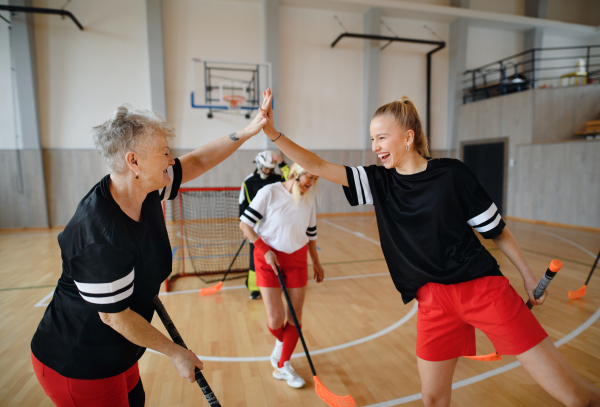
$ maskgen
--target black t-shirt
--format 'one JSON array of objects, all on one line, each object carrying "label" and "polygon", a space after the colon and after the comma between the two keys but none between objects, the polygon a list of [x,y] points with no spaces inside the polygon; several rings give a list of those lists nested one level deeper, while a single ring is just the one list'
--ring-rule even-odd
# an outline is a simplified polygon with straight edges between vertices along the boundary
[{"label": "black t-shirt", "polygon": [[260,177],[258,170],[256,170],[245,178],[240,190],[239,203],[239,216],[241,216],[248,207],[260,189],[265,186],[278,182],[283,182],[287,180],[287,174],[289,173],[289,169],[286,163],[282,161],[279,166],[282,171],[282,174],[271,173],[268,177],[264,179]]},{"label": "black t-shirt", "polygon": [[502,275],[495,259],[481,244],[472,228],[478,231],[486,240],[500,235],[505,225],[496,207],[476,178],[462,162],[452,159],[436,159],[428,161],[426,171],[410,175],[401,175],[396,170],[374,165],[367,167],[346,167],[349,186],[343,188],[350,205],[374,204],[382,249],[392,278],[405,304],[414,298],[419,288],[429,282],[451,284],[469,281],[480,277]]},{"label": "black t-shirt", "polygon": [[170,185],[161,190],[148,194],[142,206],[140,222],[136,222],[124,213],[112,197],[109,186],[110,176],[106,176],[92,188],[79,204],[75,214],[58,238],[63,264],[63,270],[52,299],[45,312],[31,343],[33,355],[44,364],[66,377],[87,380],[111,377],[124,372],[137,362],[145,350],[129,341],[119,333],[101,321],[98,312],[117,313],[129,308],[151,322],[154,311],[150,300],[159,292],[161,282],[170,275],[172,267],[171,249],[160,200],[174,199],[177,195],[182,175],[180,162],[176,158],[174,167],[169,167]]}]

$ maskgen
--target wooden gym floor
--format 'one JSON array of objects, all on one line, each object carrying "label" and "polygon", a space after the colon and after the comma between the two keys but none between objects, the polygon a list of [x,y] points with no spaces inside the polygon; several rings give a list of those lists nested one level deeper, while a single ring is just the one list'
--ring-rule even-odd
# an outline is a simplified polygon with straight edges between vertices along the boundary
[{"label": "wooden gym floor", "polygon": [[[416,327],[415,302],[404,306],[389,277],[381,251],[373,215],[319,218],[319,254],[326,271],[326,280],[321,284],[310,282],[304,314],[304,332],[319,378],[329,390],[339,395],[352,394],[358,406],[422,406],[415,352]],[[226,282],[224,291],[209,297],[199,297],[197,289],[206,285],[196,278],[185,278],[176,282],[174,289],[180,291],[191,290],[161,297],[188,346],[200,355],[211,356],[216,360],[204,359],[206,378],[223,406],[326,406],[315,393],[308,363],[304,357],[293,358],[293,366],[307,381],[306,388],[295,390],[272,378],[269,358],[274,342],[266,327],[266,317],[262,301],[251,301],[241,279]],[[0,255],[2,259],[0,299],[0,406],[52,406],[37,382],[30,364],[30,341],[61,272],[60,254],[57,239],[60,229],[0,230]],[[573,368],[588,381],[600,386],[600,275],[593,276],[584,299],[569,302],[566,292],[582,287],[600,246],[600,233],[586,230],[561,228],[508,221],[509,227],[519,242],[530,265],[540,278],[553,258],[563,260],[564,267],[550,287],[551,294],[543,306],[534,308],[535,314]],[[515,358],[508,356],[497,362],[479,362],[461,359],[455,372],[452,406],[559,406],[515,363]],[[140,361],[141,375],[147,395],[147,406],[208,406],[197,384],[189,384],[178,376],[167,357],[148,351]],[[525,297],[519,273],[491,242],[484,241],[517,291]],[[494,349],[484,334],[477,332],[478,354],[490,353]],[[165,332],[156,316],[153,323]],[[301,357],[302,348],[299,343],[295,352]]]}]

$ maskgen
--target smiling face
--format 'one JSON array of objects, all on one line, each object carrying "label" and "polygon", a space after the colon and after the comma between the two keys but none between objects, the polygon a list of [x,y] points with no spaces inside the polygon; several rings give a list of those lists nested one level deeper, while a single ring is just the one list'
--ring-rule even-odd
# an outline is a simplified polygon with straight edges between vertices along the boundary
[{"label": "smiling face", "polygon": [[143,183],[145,189],[151,191],[159,189],[169,185],[171,181],[167,172],[168,167],[174,165],[174,160],[170,154],[168,142],[166,136],[159,134],[153,134],[146,145],[140,147],[144,153],[137,156],[137,162],[139,170],[139,176]]},{"label": "smiling face", "polygon": [[414,140],[414,130],[405,131],[397,122],[393,116],[386,114],[372,119],[370,129],[372,145],[372,149],[378,156],[381,160],[384,166],[388,169],[402,166],[406,160],[408,154],[406,150],[406,145],[411,145]]},{"label": "smiling face", "polygon": [[309,191],[311,187],[313,187],[316,183],[319,178],[319,177],[309,173],[304,173],[298,177],[298,179],[297,183],[301,194],[305,194],[304,193]]}]

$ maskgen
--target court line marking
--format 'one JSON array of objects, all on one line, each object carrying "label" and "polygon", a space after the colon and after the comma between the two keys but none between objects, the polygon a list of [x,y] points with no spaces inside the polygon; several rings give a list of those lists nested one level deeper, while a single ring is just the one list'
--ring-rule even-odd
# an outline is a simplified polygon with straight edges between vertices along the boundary
[{"label": "court line marking", "polygon": [[45,303],[54,293],[55,290],[52,290],[51,292],[44,297],[37,303],[33,306],[36,307],[44,307],[48,305],[48,304]]},{"label": "court line marking", "polygon": [[50,236],[59,236],[57,235],[61,233],[60,232],[54,233],[48,232],[50,233],[44,233],[26,234],[6,235],[0,235],[0,238],[12,238],[27,237],[27,238],[31,237]]},{"label": "court line marking", "polygon": [[[506,365],[452,384],[452,389],[460,388],[486,379],[513,369],[521,365],[520,362],[516,361]],[[558,348],[579,335],[587,329],[600,318],[600,308],[598,308],[586,321],[568,334],[553,343]],[[390,407],[422,399],[422,393],[418,393],[412,395],[366,406],[364,407]],[[578,244],[560,236],[544,231],[535,231],[554,237],[571,244],[588,254],[595,260],[596,255]]]},{"label": "court line marking", "polygon": [[[413,317],[416,313],[418,309],[418,305],[416,301],[408,313],[398,321],[384,329],[373,334],[356,340],[333,346],[326,348],[309,351],[313,355],[321,354],[339,350],[358,345],[372,340],[384,335],[401,326]],[[222,357],[204,356],[198,355],[198,358],[203,361],[226,362],[254,362],[269,361],[271,356],[255,357]],[[294,353],[290,358],[297,358],[306,356],[304,352]],[[151,349],[147,349],[148,352],[154,353],[162,355],[161,353]]]},{"label": "court line marking", "polygon": [[[385,273],[380,273],[357,275],[334,277],[326,278],[326,281],[338,280],[355,279],[372,277],[385,276],[389,276],[389,272],[383,272]],[[194,293],[198,293],[200,289],[194,289],[192,290],[186,290],[170,292],[164,292],[159,294],[159,296],[164,296],[184,294]],[[41,307],[49,305],[46,301],[51,297],[55,290],[53,290],[37,303],[33,307]],[[246,285],[239,285],[235,286],[223,287],[220,291],[243,289],[247,289]],[[312,279],[307,282],[314,283],[316,280]]]},{"label": "court line marking", "polygon": [[[460,388],[486,379],[499,374],[504,373],[521,365],[520,362],[516,361],[501,367],[472,377],[452,384],[452,389]],[[595,313],[582,324],[570,333],[553,343],[558,348],[576,337],[587,329],[600,318],[600,308],[598,308]],[[418,393],[412,395],[384,402],[369,405],[364,407],[390,407],[418,400],[422,398],[422,393]]]},{"label": "court line marking", "polygon": [[364,234],[363,233],[350,230],[326,220],[321,220],[321,223],[322,222],[354,235],[363,239],[371,242],[380,246],[382,246],[380,242],[373,239],[369,238]]}]

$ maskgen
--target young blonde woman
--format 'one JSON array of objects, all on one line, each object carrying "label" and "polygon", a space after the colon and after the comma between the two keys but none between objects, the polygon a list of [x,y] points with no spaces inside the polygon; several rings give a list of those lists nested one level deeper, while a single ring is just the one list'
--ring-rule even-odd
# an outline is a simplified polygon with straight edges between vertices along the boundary
[{"label": "young blonde woman", "polygon": [[300,324],[308,277],[307,268],[307,250],[313,262],[314,279],[319,283],[323,281],[324,271],[319,261],[316,243],[317,236],[314,192],[318,177],[310,173],[295,163],[290,170],[288,181],[267,185],[260,189],[251,203],[240,217],[240,227],[244,234],[254,245],[254,259],[258,284],[266,308],[268,329],[276,339],[276,344],[271,356],[271,363],[274,369],[273,376],[277,379],[287,381],[288,385],[295,388],[304,387],[305,381],[294,370],[289,361],[299,338],[290,311],[285,309],[282,299],[282,290],[279,283],[276,266],[278,266],[289,293],[293,308]]},{"label": "young blonde woman", "polygon": [[284,154],[311,173],[341,185],[350,205],[371,204],[375,207],[382,249],[392,278],[405,304],[416,298],[419,303],[417,327],[417,355],[424,405],[429,406],[450,406],[452,379],[458,357],[475,354],[475,326],[485,332],[501,355],[515,355],[532,377],[556,399],[568,406],[600,406],[600,388],[584,381],[571,369],[534,316],[500,271],[497,262],[481,244],[472,229],[494,242],[520,272],[530,301],[538,305],[543,304],[548,292],[536,300],[532,294],[538,281],[528,265],[515,239],[504,223],[496,207],[475,177],[462,162],[452,159],[430,159],[426,140],[415,105],[406,97],[380,107],[373,116],[370,127],[372,149],[381,160],[383,166],[351,167],[329,163],[294,143],[273,127],[272,95],[267,89],[263,110],[269,117],[263,130]]}]

